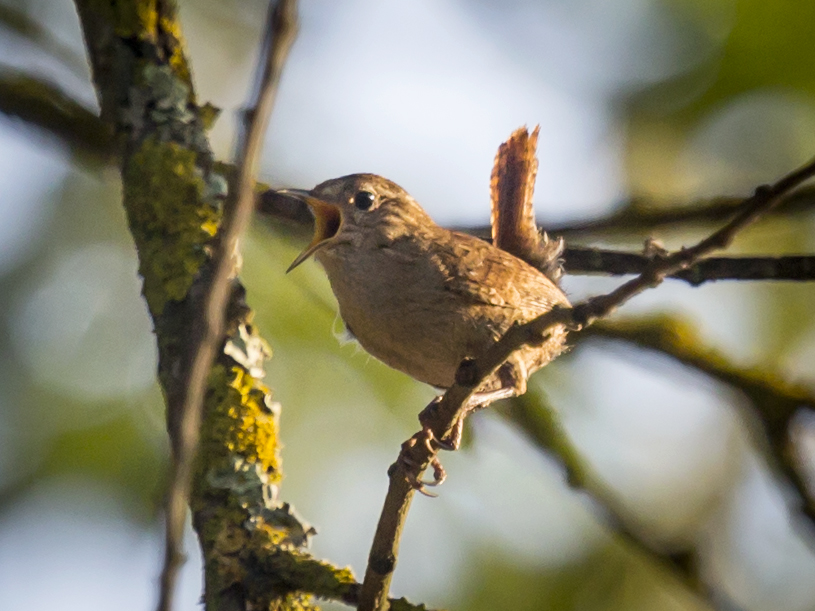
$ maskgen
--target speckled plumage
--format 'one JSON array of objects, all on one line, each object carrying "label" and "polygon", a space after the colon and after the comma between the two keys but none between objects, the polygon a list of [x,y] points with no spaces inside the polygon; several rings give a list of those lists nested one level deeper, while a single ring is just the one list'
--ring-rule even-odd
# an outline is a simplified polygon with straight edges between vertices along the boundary
[{"label": "speckled plumage", "polygon": [[[569,304],[563,292],[544,274],[510,254],[479,239],[439,227],[405,191],[393,182],[373,174],[357,174],[326,181],[308,193],[314,198],[337,206],[341,220],[337,233],[321,242],[314,256],[325,268],[346,326],[366,351],[390,366],[428,384],[441,388],[452,386],[458,366],[465,357],[477,357],[515,322],[526,322],[560,304]],[[528,375],[562,352],[566,331],[557,328],[544,345],[524,348],[512,357],[512,373],[489,380],[480,390],[492,390],[511,385],[521,391]],[[369,210],[355,208],[354,196],[362,190],[375,194],[375,202]]]}]

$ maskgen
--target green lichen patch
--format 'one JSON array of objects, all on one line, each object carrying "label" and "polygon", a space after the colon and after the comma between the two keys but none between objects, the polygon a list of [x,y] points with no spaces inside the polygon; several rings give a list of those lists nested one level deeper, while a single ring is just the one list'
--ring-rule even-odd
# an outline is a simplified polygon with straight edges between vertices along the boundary
[{"label": "green lichen patch", "polygon": [[167,302],[184,298],[206,257],[205,247],[217,231],[220,215],[219,208],[202,200],[206,185],[196,165],[197,154],[173,143],[147,139],[128,159],[123,170],[124,200],[131,230],[139,252],[140,272],[144,280],[143,292],[153,317],[160,316]]},{"label": "green lichen patch", "polygon": [[131,139],[138,140],[148,134],[159,141],[174,141],[209,158],[211,156],[203,121],[212,119],[210,110],[205,111],[195,105],[193,91],[188,81],[168,64],[156,64],[141,60],[137,64],[135,81],[128,89],[127,98],[119,110],[119,119],[121,128],[129,132]]},{"label": "green lichen patch", "polygon": [[249,560],[249,564],[257,566],[252,589],[259,598],[274,592],[278,596],[286,592],[302,592],[326,599],[343,600],[356,585],[356,581],[350,568],[340,568],[314,558],[304,551],[289,549],[277,549],[270,543],[264,531],[260,529],[253,532],[248,551],[255,560]]},{"label": "green lichen patch", "polygon": [[161,35],[164,42],[164,47],[169,53],[167,60],[175,72],[181,78],[188,83],[191,82],[191,76],[185,53],[185,45],[180,24],[174,11],[170,12],[164,11],[159,20],[158,24]]},{"label": "green lichen patch", "polygon": [[184,42],[174,2],[165,0],[84,0],[80,8],[98,15],[111,26],[117,37],[123,39],[138,39],[163,52],[164,58],[183,79],[190,81],[190,74],[185,55]]}]

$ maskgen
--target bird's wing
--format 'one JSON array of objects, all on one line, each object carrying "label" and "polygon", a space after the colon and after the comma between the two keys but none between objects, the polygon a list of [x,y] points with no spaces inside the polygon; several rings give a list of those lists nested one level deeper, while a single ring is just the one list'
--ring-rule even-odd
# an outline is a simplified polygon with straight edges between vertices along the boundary
[{"label": "bird's wing", "polygon": [[440,248],[436,248],[437,264],[443,275],[446,289],[474,303],[539,312],[547,311],[557,304],[568,305],[568,300],[561,290],[545,275],[514,256],[477,238],[464,234],[449,232],[449,239],[441,240]]}]

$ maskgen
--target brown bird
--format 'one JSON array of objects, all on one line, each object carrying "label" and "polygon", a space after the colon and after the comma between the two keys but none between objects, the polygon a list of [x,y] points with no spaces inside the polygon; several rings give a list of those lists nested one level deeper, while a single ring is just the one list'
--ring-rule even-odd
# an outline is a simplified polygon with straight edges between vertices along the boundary
[{"label": "brown bird", "polygon": [[[313,254],[325,269],[346,327],[367,352],[388,365],[434,387],[446,389],[454,383],[456,371],[464,359],[478,357],[514,324],[525,322],[569,301],[557,285],[547,276],[515,256],[483,240],[439,227],[406,191],[388,179],[372,174],[356,174],[325,181],[310,191],[288,189],[280,192],[300,199],[310,206],[316,220],[313,240],[288,269],[294,269]],[[542,345],[521,347],[501,368],[478,389],[469,408],[525,392],[527,377],[563,351],[566,330],[557,327]]]}]

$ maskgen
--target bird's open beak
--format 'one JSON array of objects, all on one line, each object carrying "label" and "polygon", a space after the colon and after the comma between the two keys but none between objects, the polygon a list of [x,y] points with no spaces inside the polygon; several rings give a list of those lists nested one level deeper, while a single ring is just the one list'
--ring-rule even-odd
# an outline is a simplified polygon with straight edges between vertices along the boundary
[{"label": "bird's open beak", "polygon": [[313,239],[307,247],[299,254],[285,272],[288,273],[307,259],[319,249],[327,244],[327,240],[335,235],[339,229],[341,221],[340,208],[336,205],[314,197],[309,191],[297,189],[284,189],[276,192],[301,200],[309,206],[315,218],[315,226]]}]

